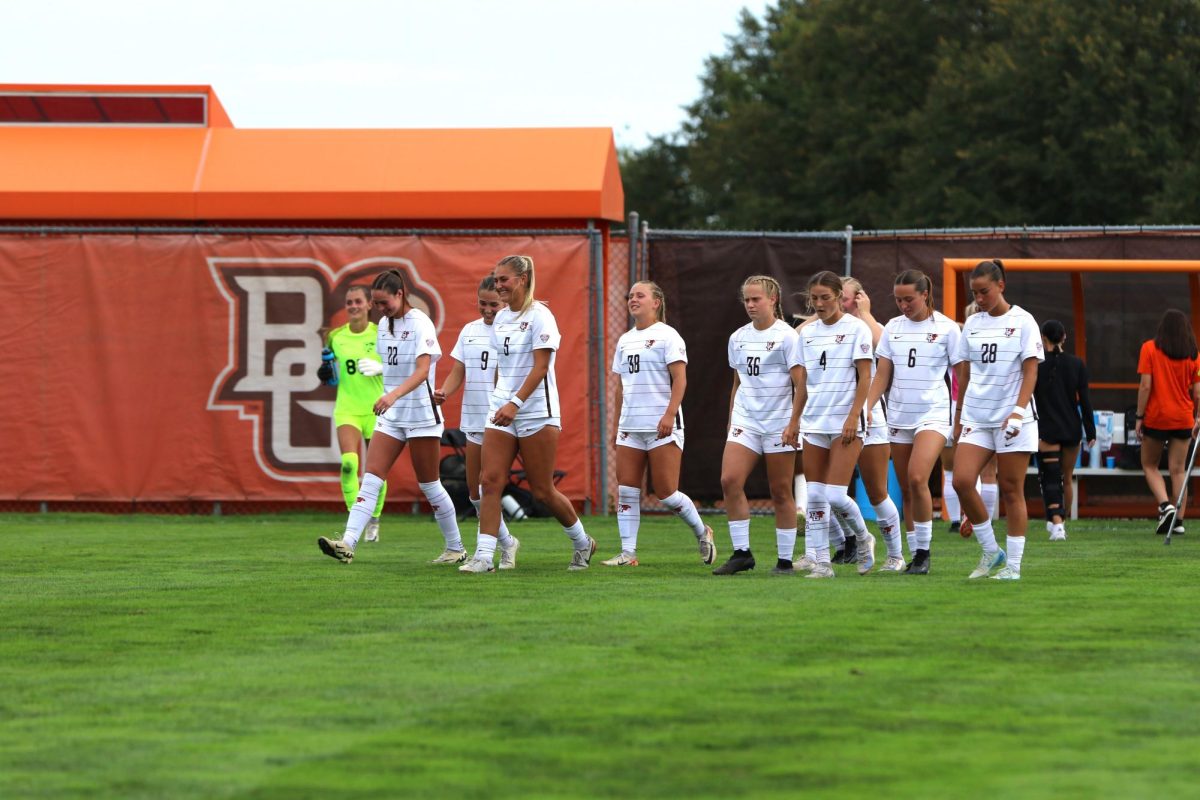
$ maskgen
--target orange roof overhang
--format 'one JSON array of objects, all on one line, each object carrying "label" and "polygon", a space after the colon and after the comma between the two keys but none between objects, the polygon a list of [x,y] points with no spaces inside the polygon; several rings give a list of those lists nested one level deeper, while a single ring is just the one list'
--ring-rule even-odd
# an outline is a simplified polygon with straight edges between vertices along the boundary
[{"label": "orange roof overhang", "polygon": [[239,129],[223,125],[210,111],[210,127],[0,126],[0,220],[133,220],[160,221],[244,220],[302,220],[623,219],[624,199],[612,131],[605,128],[531,129],[321,130]]}]

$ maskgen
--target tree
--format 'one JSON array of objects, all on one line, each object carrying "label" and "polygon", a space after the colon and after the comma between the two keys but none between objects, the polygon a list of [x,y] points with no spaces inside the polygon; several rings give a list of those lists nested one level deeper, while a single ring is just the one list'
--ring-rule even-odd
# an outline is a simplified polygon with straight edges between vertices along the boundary
[{"label": "tree", "polygon": [[1200,144],[1200,105],[1194,77],[1200,70],[1200,0],[992,0],[969,2],[921,0],[782,0],[760,20],[745,11],[725,53],[708,59],[697,98],[681,131],[626,157],[629,204],[657,227],[780,228],[820,229],[1025,224],[1100,224],[1138,222],[1195,222],[1200,216],[1200,198],[1194,190]]}]

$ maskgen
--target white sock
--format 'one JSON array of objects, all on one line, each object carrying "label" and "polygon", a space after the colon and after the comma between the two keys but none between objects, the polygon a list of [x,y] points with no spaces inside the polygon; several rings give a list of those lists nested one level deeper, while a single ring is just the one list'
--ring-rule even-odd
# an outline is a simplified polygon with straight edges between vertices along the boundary
[{"label": "white sock", "polygon": [[672,511],[691,528],[698,540],[705,535],[705,526],[692,500],[685,494],[678,490],[666,498],[660,498],[660,503]]},{"label": "white sock", "polygon": [[973,533],[978,542],[985,553],[993,553],[999,548],[993,532],[991,520],[989,519],[982,523],[973,523]]},{"label": "white sock", "polygon": [[353,550],[373,514],[384,479],[369,473],[365,473],[356,496],[356,500],[348,515],[343,540]]},{"label": "white sock", "polygon": [[983,484],[981,492],[982,499],[989,512],[989,516],[994,522],[998,517],[998,502],[999,492],[997,484]]},{"label": "white sock", "polygon": [[1018,537],[1008,536],[1006,540],[1007,550],[1007,565],[1013,570],[1019,573],[1021,570],[1021,565],[1025,541],[1025,536]]},{"label": "white sock", "polygon": [[[498,539],[501,547],[511,547],[513,539],[507,527],[503,512],[500,514],[499,533]],[[478,517],[480,509],[483,490],[482,486],[479,486],[480,499],[471,499],[471,502],[475,509]]]},{"label": "white sock", "polygon": [[958,522],[961,518],[961,509],[958,496],[953,486],[953,474],[952,470],[945,470],[943,484],[943,502],[950,522]]},{"label": "white sock", "polygon": [[900,519],[898,510],[891,498],[886,496],[881,502],[873,505],[880,531],[885,541],[889,557],[902,557],[902,546],[900,538]]},{"label": "white sock", "polygon": [[915,541],[917,549],[930,550],[932,538],[932,520],[920,522],[914,521],[915,533]]},{"label": "white sock", "polygon": [[807,504],[805,534],[805,555],[815,561],[817,556],[815,532],[817,526],[823,526],[825,531],[824,539],[828,548],[828,528],[830,514],[828,504],[824,496],[825,484],[819,482],[809,481],[807,485]]},{"label": "white sock", "polygon": [[907,531],[906,535],[910,556],[914,554],[918,548],[917,534],[913,531]]},{"label": "white sock", "polygon": [[617,522],[623,551],[632,554],[636,553],[637,541],[640,523],[640,502],[641,488],[619,485],[618,490]]},{"label": "white sock", "polygon": [[802,516],[806,514],[807,490],[807,481],[805,476],[802,474],[794,476],[794,497],[797,507],[798,515]]},{"label": "white sock", "polygon": [[429,503],[433,511],[435,519],[445,540],[446,549],[456,551],[465,551],[457,522],[457,513],[452,500],[441,482],[417,483]]},{"label": "white sock", "polygon": [[497,544],[497,537],[489,534],[484,534],[480,533],[477,538],[477,547],[474,558],[490,563],[494,561],[494,555]]},{"label": "white sock", "polygon": [[827,527],[828,533],[828,538],[831,550],[835,551],[843,548],[847,536],[853,536],[848,524],[839,514],[831,510],[830,520]]},{"label": "white sock", "polygon": [[572,541],[576,550],[587,549],[591,547],[589,538],[585,531],[581,520],[578,517],[575,522],[570,526],[564,526],[563,531]]},{"label": "white sock", "polygon": [[[805,554],[818,564],[829,564],[829,501],[824,498],[824,492],[818,497],[812,491],[812,482],[809,481],[809,510],[808,523],[804,528],[804,538]],[[824,486],[819,482],[817,486]]]},{"label": "white sock", "polygon": [[825,496],[835,514],[845,520],[848,524],[847,535],[863,536],[867,534],[865,523],[860,510],[856,502],[848,497],[847,486],[838,486],[826,485]]},{"label": "white sock", "polygon": [[750,547],[749,538],[749,528],[750,522],[748,518],[744,520],[728,520],[728,525],[732,546],[734,550],[740,550],[749,551]]},{"label": "white sock", "polygon": [[782,529],[776,528],[777,548],[778,558],[784,560],[790,561],[793,559],[794,549],[798,531],[794,528],[790,529]]}]

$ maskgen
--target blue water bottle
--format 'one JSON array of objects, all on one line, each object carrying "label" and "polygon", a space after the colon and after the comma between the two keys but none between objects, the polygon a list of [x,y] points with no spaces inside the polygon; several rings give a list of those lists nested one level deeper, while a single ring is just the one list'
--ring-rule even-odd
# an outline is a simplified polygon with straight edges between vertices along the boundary
[{"label": "blue water bottle", "polygon": [[330,348],[324,348],[321,355],[322,359],[322,363],[318,371],[318,378],[324,383],[331,386],[338,386],[338,372],[335,362],[335,356],[333,352]]}]

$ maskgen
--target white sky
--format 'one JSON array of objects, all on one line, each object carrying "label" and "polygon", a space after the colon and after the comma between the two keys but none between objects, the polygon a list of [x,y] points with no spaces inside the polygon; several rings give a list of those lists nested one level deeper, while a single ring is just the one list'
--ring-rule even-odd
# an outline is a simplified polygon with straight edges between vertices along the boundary
[{"label": "white sky", "polygon": [[211,84],[237,127],[251,128],[600,126],[613,128],[619,145],[641,147],[649,135],[675,131],[685,117],[681,107],[697,98],[705,57],[726,51],[725,35],[735,33],[741,7],[762,18],[766,0],[451,0],[153,0],[38,0],[3,3],[4,46],[0,50],[0,81],[10,83]]}]

